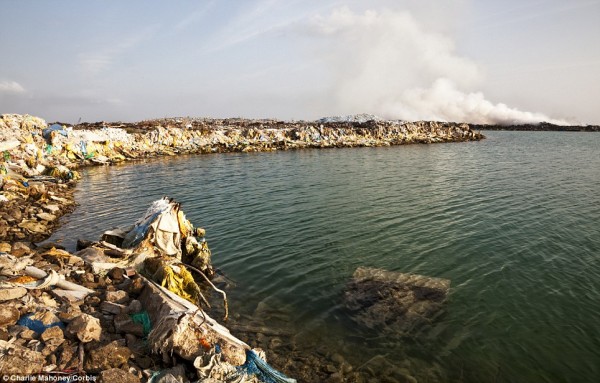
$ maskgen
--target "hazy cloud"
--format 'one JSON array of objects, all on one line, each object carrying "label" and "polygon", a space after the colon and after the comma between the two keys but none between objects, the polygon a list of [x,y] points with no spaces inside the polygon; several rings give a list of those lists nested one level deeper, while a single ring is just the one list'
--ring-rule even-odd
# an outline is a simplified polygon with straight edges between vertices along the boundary
[{"label": "hazy cloud", "polygon": [[7,94],[16,94],[25,93],[25,89],[22,85],[15,81],[0,81],[0,93]]}]

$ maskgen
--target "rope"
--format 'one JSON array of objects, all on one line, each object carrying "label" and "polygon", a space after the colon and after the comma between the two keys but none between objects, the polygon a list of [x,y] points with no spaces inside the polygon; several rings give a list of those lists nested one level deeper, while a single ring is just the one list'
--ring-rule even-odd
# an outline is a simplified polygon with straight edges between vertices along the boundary
[{"label": "rope", "polygon": [[208,283],[213,289],[223,295],[224,305],[225,314],[223,320],[227,322],[228,316],[228,304],[227,297],[225,291],[222,290],[217,288],[202,271],[190,265],[186,264],[185,265],[186,267],[200,274]]}]

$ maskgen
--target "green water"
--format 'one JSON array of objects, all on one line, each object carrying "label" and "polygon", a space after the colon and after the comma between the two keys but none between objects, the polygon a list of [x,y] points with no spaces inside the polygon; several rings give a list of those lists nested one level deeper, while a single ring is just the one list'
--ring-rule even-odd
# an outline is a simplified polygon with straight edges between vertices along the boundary
[{"label": "green water", "polygon": [[[486,132],[487,140],[469,143],[243,154],[217,154],[150,161],[134,165],[87,169],[76,193],[80,207],[54,236],[72,247],[76,238],[96,239],[105,228],[133,223],[152,201],[166,194],[179,200],[192,223],[206,228],[214,264],[236,283],[229,293],[231,311],[249,315],[266,306],[285,314],[285,325],[297,333],[298,347],[306,354],[324,344],[336,349],[356,367],[380,355],[408,369],[420,381],[489,382],[594,382],[600,380],[600,133]],[[348,319],[341,300],[344,286],[358,265],[451,279],[452,286],[444,315],[426,331],[403,340],[367,332]]]}]

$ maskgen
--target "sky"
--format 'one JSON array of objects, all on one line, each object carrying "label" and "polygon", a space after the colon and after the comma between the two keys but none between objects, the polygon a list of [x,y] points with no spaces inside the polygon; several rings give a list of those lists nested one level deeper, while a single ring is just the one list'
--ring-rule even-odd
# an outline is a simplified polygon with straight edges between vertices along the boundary
[{"label": "sky", "polygon": [[94,1],[0,0],[2,15],[0,30],[0,113],[26,113],[54,121],[131,121],[167,117],[233,117],[311,120],[327,116],[367,113],[388,119],[445,121],[508,124],[546,121],[559,124],[600,124],[600,0],[377,0],[363,1],[313,0],[212,0],[200,1],[116,0]]}]

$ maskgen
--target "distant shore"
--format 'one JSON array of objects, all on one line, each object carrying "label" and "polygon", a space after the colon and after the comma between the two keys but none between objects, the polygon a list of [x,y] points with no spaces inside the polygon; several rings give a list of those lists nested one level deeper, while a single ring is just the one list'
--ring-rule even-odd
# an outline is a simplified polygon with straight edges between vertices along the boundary
[{"label": "distant shore", "polygon": [[470,128],[477,130],[484,130],[497,131],[501,130],[508,131],[550,131],[573,132],[600,132],[600,125],[557,125],[544,122],[537,124],[518,124],[510,125],[488,124],[470,124]]}]

